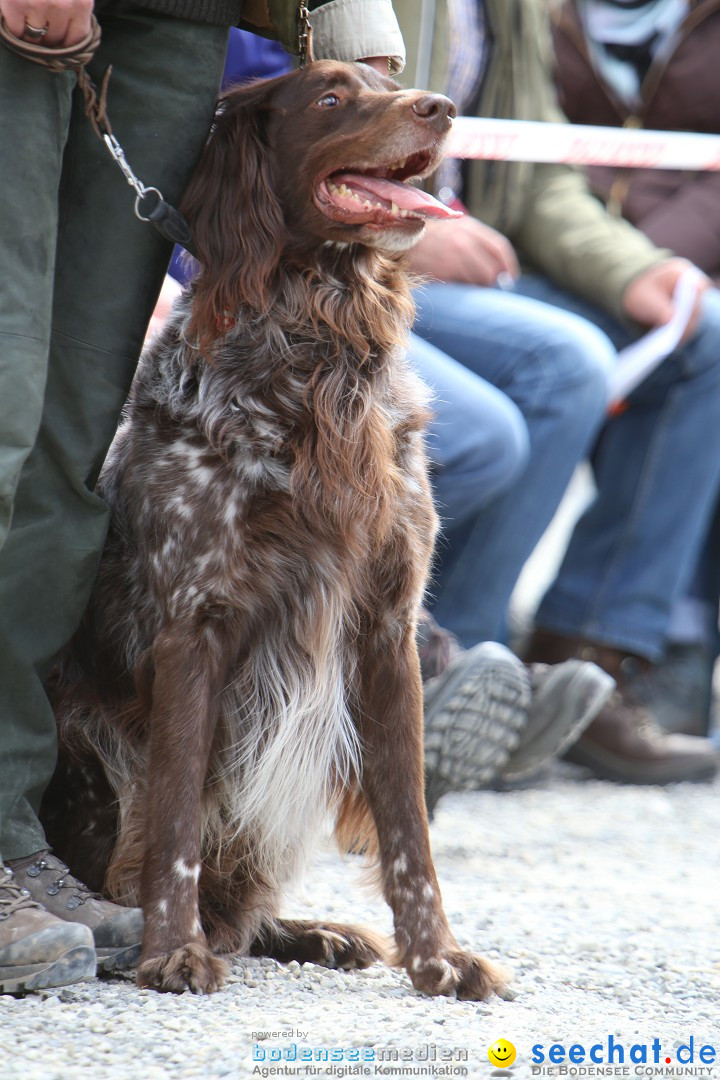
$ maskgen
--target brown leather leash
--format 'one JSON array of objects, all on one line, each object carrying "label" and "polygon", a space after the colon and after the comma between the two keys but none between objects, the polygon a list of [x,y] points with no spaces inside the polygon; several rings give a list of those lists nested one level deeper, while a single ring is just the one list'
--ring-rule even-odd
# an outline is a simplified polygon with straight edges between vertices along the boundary
[{"label": "brown leather leash", "polygon": [[0,16],[0,37],[7,48],[21,57],[42,65],[55,72],[71,69],[77,70],[91,60],[100,42],[101,32],[96,19],[92,16],[90,29],[85,39],[73,46],[52,48],[41,44],[45,31],[27,27],[33,33],[35,40],[29,42],[12,34],[3,20]]},{"label": "brown leather leash", "polygon": [[[72,46],[55,48],[44,46],[36,40],[27,41],[13,35],[0,17],[0,41],[16,55],[45,67],[52,72],[73,71],[84,99],[85,112],[97,134],[135,192],[134,212],[139,219],[153,225],[165,239],[180,244],[192,253],[192,240],[189,226],[179,211],[165,201],[158,188],[145,185],[136,175],[130,166],[121,145],[113,133],[107,110],[107,93],[112,67],[107,68],[98,91],[86,69],[86,65],[92,58],[101,41],[101,30],[96,18],[92,15],[90,31],[82,41]],[[41,31],[32,31],[41,37]]]}]

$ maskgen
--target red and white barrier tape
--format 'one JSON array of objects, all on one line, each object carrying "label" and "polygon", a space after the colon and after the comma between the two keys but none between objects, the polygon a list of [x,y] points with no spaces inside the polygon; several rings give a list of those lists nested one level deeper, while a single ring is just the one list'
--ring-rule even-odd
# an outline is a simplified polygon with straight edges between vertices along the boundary
[{"label": "red and white barrier tape", "polygon": [[446,150],[447,157],[529,162],[608,165],[631,168],[684,169],[715,171],[720,170],[720,136],[682,132],[672,132],[638,129],[465,117],[454,119]]}]

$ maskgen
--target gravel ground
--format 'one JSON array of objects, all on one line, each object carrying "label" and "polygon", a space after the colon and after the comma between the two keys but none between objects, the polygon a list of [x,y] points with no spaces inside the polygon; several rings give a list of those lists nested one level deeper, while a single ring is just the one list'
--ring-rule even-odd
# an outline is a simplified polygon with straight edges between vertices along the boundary
[{"label": "gravel ground", "polygon": [[[720,1078],[720,974],[718,781],[712,785],[678,785],[664,789],[621,787],[585,779],[580,771],[556,763],[533,787],[504,793],[490,791],[449,796],[440,802],[431,831],[435,863],[450,923],[460,943],[496,960],[513,973],[514,1000],[473,1003],[421,997],[404,973],[378,966],[353,974],[258,959],[238,961],[224,990],[208,998],[166,996],[137,989],[130,977],[109,978],[19,999],[0,995],[0,1080],[177,1080],[287,1076],[509,1077],[611,1075]],[[365,890],[358,867],[328,851],[321,853],[302,893],[288,907],[288,915],[357,922],[390,933],[389,909]],[[554,572],[570,528],[590,493],[588,473],[580,469],[553,524],[520,578],[514,612],[522,625]],[[499,1039],[511,1041],[518,1054],[510,1070],[493,1069],[487,1049]],[[287,1061],[291,1049],[346,1051],[340,1063]],[[708,1044],[718,1050],[718,1065],[704,1064],[699,1051]],[[552,1044],[564,1046],[565,1062],[547,1065]],[[532,1073],[533,1048],[539,1044],[547,1060]],[[585,1063],[571,1064],[569,1047],[584,1048]],[[625,1050],[607,1065],[609,1038]],[[287,1055],[273,1064],[272,1051]],[[659,1039],[657,1066],[652,1042]]]},{"label": "gravel ground", "polygon": [[[532,1075],[532,1046],[579,1045],[605,1062],[609,1037],[624,1046],[626,1075],[714,1076],[720,1067],[701,1064],[698,1051],[706,1043],[720,1049],[720,942],[717,892],[720,837],[716,826],[719,783],[709,786],[679,785],[666,789],[620,787],[583,779],[568,766],[555,765],[534,787],[510,792],[483,792],[449,796],[440,803],[431,831],[436,866],[450,922],[460,942],[512,968],[515,999],[478,1004],[419,996],[404,973],[377,966],[354,974],[264,960],[239,961],[225,990],[208,998],[166,996],[137,989],[129,977],[115,977],[19,999],[0,997],[0,1077],[4,1080],[140,1080],[268,1076],[511,1076],[521,1080]],[[364,892],[358,867],[324,851],[291,910],[297,915],[357,921],[389,932],[389,914],[383,903]],[[361,1065],[346,1054],[343,1064],[302,1065],[296,1060],[272,1065],[272,1051],[292,1051],[291,1047],[356,1049]],[[518,1057],[510,1072],[494,1071],[486,1051],[499,1038],[515,1045]],[[692,1067],[679,1065],[676,1050],[694,1039]],[[648,1046],[648,1065],[628,1063],[635,1044]],[[660,1066],[654,1066],[652,1042],[660,1039]]]}]

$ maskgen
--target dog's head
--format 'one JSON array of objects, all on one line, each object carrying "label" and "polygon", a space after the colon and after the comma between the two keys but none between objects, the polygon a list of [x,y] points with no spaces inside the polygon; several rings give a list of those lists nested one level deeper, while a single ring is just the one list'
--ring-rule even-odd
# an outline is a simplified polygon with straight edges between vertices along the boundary
[{"label": "dog's head", "polygon": [[420,237],[426,218],[453,216],[451,211],[408,181],[426,176],[436,168],[456,109],[446,97],[415,90],[405,91],[367,65],[325,61],[312,64],[275,89],[265,129],[271,156],[274,185],[290,232],[298,239],[359,243],[385,251],[406,250]]},{"label": "dog's head", "polygon": [[405,250],[417,241],[428,218],[447,218],[455,213],[409,182],[430,174],[438,165],[455,110],[450,99],[422,91],[403,89],[365,64],[318,61],[288,75],[229,91],[220,101],[213,130],[198,169],[183,202],[204,274],[232,276],[240,298],[262,310],[269,284],[280,264],[308,265],[319,246],[358,244],[388,253]]}]

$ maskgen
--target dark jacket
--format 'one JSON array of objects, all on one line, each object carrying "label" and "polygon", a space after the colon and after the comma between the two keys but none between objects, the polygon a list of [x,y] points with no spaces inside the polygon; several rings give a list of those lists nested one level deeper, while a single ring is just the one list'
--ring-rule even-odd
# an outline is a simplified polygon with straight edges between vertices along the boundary
[{"label": "dark jacket", "polygon": [[[567,0],[554,15],[554,38],[556,57],[556,80],[563,109],[572,122],[608,126],[640,126],[651,129],[720,133],[720,0],[692,0],[688,16],[680,28],[672,51],[662,61],[654,60],[642,84],[639,100],[634,111],[614,94],[593,66],[574,0]],[[659,246],[665,246],[693,261],[711,276],[720,277],[720,172],[683,172],[651,169],[623,170],[594,166],[587,171],[592,188],[614,213],[621,214],[643,231]]]}]

